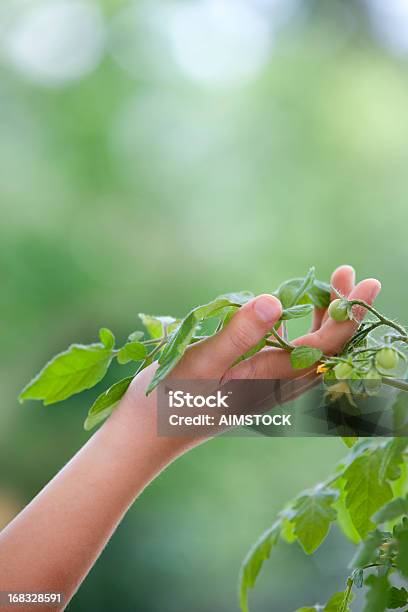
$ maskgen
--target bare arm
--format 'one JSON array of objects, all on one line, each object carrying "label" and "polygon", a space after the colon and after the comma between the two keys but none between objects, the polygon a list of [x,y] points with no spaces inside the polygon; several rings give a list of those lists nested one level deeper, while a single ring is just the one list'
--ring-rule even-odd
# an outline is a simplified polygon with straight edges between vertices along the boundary
[{"label": "bare arm", "polygon": [[0,535],[0,590],[32,592],[63,592],[67,601],[71,598],[93,564],[116,527],[132,502],[155,476],[183,450],[182,441],[175,439],[157,438],[155,434],[155,412],[150,399],[136,406],[129,394],[111,418]]},{"label": "bare arm", "polygon": [[[146,398],[144,391],[156,366],[152,365],[137,376],[114,414],[75,456],[37,496],[0,534],[0,591],[63,592],[67,604],[89,571],[132,502],[155,477],[172,461],[200,441],[174,438],[161,438],[156,435],[155,393]],[[294,376],[287,354],[279,349],[267,349],[231,369],[230,364],[258,342],[280,317],[281,305],[273,296],[260,296],[241,308],[224,330],[215,336],[192,347],[177,367],[174,376],[178,378],[286,378]],[[324,311],[317,311],[313,331],[295,342],[320,347],[326,352],[338,352],[353,332],[356,324],[350,321],[339,324],[328,320]],[[369,302],[373,301],[380,288],[378,281],[370,280],[363,281],[354,288],[354,274],[350,267],[341,267],[333,274],[332,282],[345,295],[349,294]],[[27,606],[19,610],[40,609]]]}]

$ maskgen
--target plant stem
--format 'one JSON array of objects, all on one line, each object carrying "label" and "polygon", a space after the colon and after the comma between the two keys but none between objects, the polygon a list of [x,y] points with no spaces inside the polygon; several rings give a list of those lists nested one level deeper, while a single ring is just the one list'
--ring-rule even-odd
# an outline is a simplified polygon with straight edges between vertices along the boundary
[{"label": "plant stem", "polygon": [[151,362],[156,354],[157,354],[164,344],[166,344],[166,340],[164,337],[159,344],[148,354],[147,359],[149,359]]},{"label": "plant stem", "polygon": [[283,339],[273,327],[270,334],[276,338],[278,345],[279,343],[280,347],[288,351],[293,351],[295,347],[290,344]]},{"label": "plant stem", "polygon": [[366,326],[358,331],[356,333],[346,344],[344,347],[343,351],[347,351],[350,347],[358,342],[368,335],[375,329],[384,324],[380,321],[376,322],[373,322],[371,326]]},{"label": "plant stem", "polygon": [[[382,567],[387,564],[381,563],[371,563],[362,567],[363,570],[368,569],[374,567]],[[391,564],[391,567],[396,567],[395,564]]]},{"label": "plant stem", "polygon": [[350,300],[348,304],[362,306],[373,314],[384,324],[388,326],[392,327],[398,331],[401,335],[406,336],[407,334],[406,330],[401,326],[390,319],[385,317],[376,309],[362,300]]},{"label": "plant stem", "polygon": [[265,340],[265,345],[269,347],[282,348],[283,348],[281,344],[278,342],[272,341],[268,339]]},{"label": "plant stem", "polygon": [[382,383],[387,385],[401,390],[408,391],[408,381],[406,381],[399,379],[394,379],[383,377],[382,379]]},{"label": "plant stem", "polygon": [[346,612],[350,598],[351,593],[353,585],[353,578],[349,577],[347,580],[347,585],[343,601],[340,610],[340,612]]},{"label": "plant stem", "polygon": [[284,321],[282,323],[282,336],[285,342],[288,342],[288,336],[287,323],[288,322]]},{"label": "plant stem", "polygon": [[369,348],[359,349],[358,349],[353,352],[353,356],[358,354],[370,352],[377,352],[378,348],[372,347],[367,347]]},{"label": "plant stem", "polygon": [[408,343],[408,336],[395,336],[390,339],[391,342],[401,342]]}]

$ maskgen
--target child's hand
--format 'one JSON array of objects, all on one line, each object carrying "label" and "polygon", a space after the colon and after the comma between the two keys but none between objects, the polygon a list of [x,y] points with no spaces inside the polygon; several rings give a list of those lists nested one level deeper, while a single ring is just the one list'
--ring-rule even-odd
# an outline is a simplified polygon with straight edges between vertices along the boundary
[{"label": "child's hand", "polygon": [[[339,323],[328,317],[327,309],[315,309],[313,324],[310,333],[293,341],[293,345],[305,345],[321,349],[325,355],[334,355],[340,352],[345,344],[352,337],[358,326],[358,322],[349,320]],[[307,370],[295,370],[291,367],[289,354],[281,349],[271,348],[266,348],[251,358],[240,363],[226,373],[226,378],[273,378],[280,379],[296,377],[304,375]],[[360,299],[371,305],[381,289],[381,283],[375,279],[364,279],[355,286],[355,272],[351,266],[344,265],[335,270],[331,278],[331,285],[342,295],[350,299]],[[353,313],[357,321],[361,321],[366,314],[365,309],[354,307]],[[333,293],[332,300],[339,297]],[[260,341],[260,335],[255,341]],[[316,370],[313,365],[312,371]]]}]

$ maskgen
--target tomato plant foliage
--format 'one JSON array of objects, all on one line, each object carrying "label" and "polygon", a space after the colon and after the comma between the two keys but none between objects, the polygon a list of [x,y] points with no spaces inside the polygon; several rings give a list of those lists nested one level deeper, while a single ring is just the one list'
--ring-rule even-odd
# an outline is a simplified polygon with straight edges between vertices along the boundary
[{"label": "tomato plant foliage", "polygon": [[[285,506],[250,549],[242,564],[240,575],[239,600],[242,612],[249,611],[249,596],[265,563],[273,553],[280,540],[299,545],[307,555],[313,554],[324,541],[333,523],[358,547],[350,565],[350,575],[343,590],[336,592],[325,604],[314,604],[301,608],[296,612],[351,612],[354,589],[365,588],[365,612],[382,612],[389,609],[408,609],[408,590],[392,582],[396,575],[400,581],[408,579],[408,472],[405,462],[408,451],[408,437],[358,439],[355,435],[344,435],[343,440],[349,450],[346,456],[326,480],[303,492]],[[405,379],[407,359],[404,350],[408,343],[408,334],[404,327],[360,300],[349,300],[327,284],[317,279],[312,267],[305,276],[285,281],[272,293],[280,299],[283,308],[281,320],[258,344],[240,359],[244,359],[268,346],[289,352],[292,366],[296,371],[314,367],[324,380],[329,398],[346,397],[352,406],[354,394],[376,395],[383,384],[395,388],[392,409],[395,426],[404,432],[408,403],[408,384]],[[120,379],[96,398],[85,421],[85,429],[90,430],[112,414],[137,372],[157,360],[158,366],[147,390],[149,394],[173,370],[189,346],[221,330],[241,307],[255,296],[250,292],[244,291],[221,295],[209,303],[194,308],[183,318],[139,314],[144,330],[133,331],[123,345],[118,347],[113,333],[105,327],[99,331],[99,341],[89,345],[74,344],[50,360],[33,380],[26,385],[19,395],[20,402],[32,399],[51,405],[92,387],[102,380],[114,358],[120,365],[135,362],[135,374]],[[339,324],[353,318],[356,307],[365,309],[370,318],[356,324],[356,331],[338,355],[325,355],[316,347],[292,345],[287,338],[286,327],[292,320],[310,316],[314,308],[328,309],[328,315]]]}]

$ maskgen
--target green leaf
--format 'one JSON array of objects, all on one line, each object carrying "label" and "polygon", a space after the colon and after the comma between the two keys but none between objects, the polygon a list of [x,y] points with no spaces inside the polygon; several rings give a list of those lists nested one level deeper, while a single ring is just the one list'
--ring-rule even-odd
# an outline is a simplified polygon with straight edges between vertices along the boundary
[{"label": "green leaf", "polygon": [[400,465],[401,476],[397,480],[392,482],[391,484],[394,496],[395,497],[403,497],[406,495],[408,488],[408,474],[407,465],[405,462]]},{"label": "green leaf", "polygon": [[119,401],[125,393],[134,377],[135,376],[129,376],[117,382],[101,394],[100,394],[91,407],[84,424],[84,429],[88,431],[90,430],[109,416],[114,410],[116,408]]},{"label": "green leaf", "polygon": [[297,537],[294,531],[295,525],[291,522],[289,517],[284,517],[282,521],[281,532],[281,538],[285,541],[289,543],[294,543],[297,539]]},{"label": "green leaf", "polygon": [[173,317],[169,316],[156,316],[148,315],[143,313],[139,313],[139,317],[149,334],[152,339],[164,337],[165,333],[169,333],[178,325],[179,321]]},{"label": "green leaf", "polygon": [[101,328],[99,331],[99,337],[101,342],[107,350],[108,349],[113,349],[115,345],[115,338],[112,332],[112,331],[107,328]]},{"label": "green leaf", "polygon": [[386,610],[388,599],[388,594],[389,584],[388,579],[385,575],[380,576],[372,574],[367,577],[365,584],[369,587],[366,596],[365,606],[363,612],[383,612]]},{"label": "green leaf", "polygon": [[392,609],[396,609],[400,608],[404,606],[408,603],[408,591],[404,587],[398,588],[393,586],[389,589],[387,603],[387,608]]},{"label": "green leaf", "polygon": [[367,538],[361,542],[350,564],[350,568],[357,568],[376,561],[378,554],[378,548],[384,543],[384,534],[377,529],[368,534]]},{"label": "green leaf", "polygon": [[145,345],[137,341],[133,341],[125,344],[119,351],[117,355],[117,360],[119,364],[124,364],[130,361],[140,361],[146,358],[147,352]]},{"label": "green leaf", "polygon": [[343,435],[342,440],[347,447],[350,448],[354,446],[357,442],[358,441],[358,437],[356,436],[344,436]]},{"label": "green leaf", "polygon": [[403,427],[405,431],[407,427],[408,401],[408,393],[405,391],[400,391],[396,397],[391,407],[393,414],[393,425],[395,431],[401,431]]},{"label": "green leaf", "polygon": [[288,320],[293,319],[302,318],[310,314],[313,310],[313,305],[309,304],[301,304],[303,305],[298,305],[290,307],[284,309],[282,313],[281,320]]},{"label": "green leaf", "polygon": [[345,504],[344,480],[340,479],[332,486],[339,491],[339,495],[333,506],[337,513],[337,523],[347,538],[357,545],[362,539],[355,528],[351,519],[350,514]]},{"label": "green leaf", "polygon": [[304,292],[302,296],[301,288],[306,279],[302,278],[295,278],[284,282],[279,287],[275,292],[275,294],[281,301],[283,307],[286,308],[298,304],[310,303],[319,308],[326,308],[329,306],[331,297],[331,290],[330,285],[324,282],[314,279],[313,283]]},{"label": "green leaf", "polygon": [[404,498],[398,498],[394,499],[387,504],[376,513],[373,518],[379,524],[393,520],[401,516],[408,515],[408,496]]},{"label": "green leaf", "polygon": [[139,341],[143,338],[144,334],[142,331],[135,331],[128,335],[128,340],[132,342],[135,341]]},{"label": "green leaf", "polygon": [[58,402],[95,385],[104,377],[111,362],[113,354],[111,350],[106,349],[103,345],[97,343],[88,345],[73,344],[65,351],[55,356],[21,392],[19,398],[20,403],[27,399],[43,400],[44,405]]},{"label": "green leaf", "polygon": [[294,301],[299,288],[301,286],[303,279],[297,278],[299,279],[292,279],[281,284],[278,288],[274,293],[278,298],[281,302],[283,309],[288,308],[294,305]]},{"label": "green leaf", "polygon": [[329,306],[331,297],[331,289],[329,284],[316,280],[315,279],[313,286],[308,290],[308,294],[314,306],[318,308],[326,308]]},{"label": "green leaf", "polygon": [[314,281],[314,268],[311,268],[305,278],[294,278],[284,282],[278,288],[275,293],[282,303],[283,308],[288,308],[294,305],[311,301],[306,292],[313,287]]},{"label": "green leaf", "polygon": [[375,451],[378,447],[378,441],[374,438],[360,438],[352,447],[347,455],[343,459],[341,465],[345,467],[349,466],[356,458],[361,456],[369,452]]},{"label": "green leaf", "polygon": [[345,598],[348,597],[348,602],[351,602],[353,597],[351,593],[348,594],[344,591],[338,592],[333,595],[328,602],[324,608],[322,612],[350,612],[350,608],[346,602],[345,603]]},{"label": "green leaf", "polygon": [[298,369],[308,368],[321,359],[323,352],[319,349],[314,348],[303,345],[304,346],[298,346],[290,353],[291,363],[293,368]]},{"label": "green leaf", "polygon": [[332,506],[338,495],[337,491],[330,489],[323,489],[317,488],[300,496],[294,503],[291,521],[294,525],[294,532],[303,548],[307,554],[313,553],[320,545],[325,538],[329,529],[330,523],[336,519],[336,512]]},{"label": "green leaf", "polygon": [[[295,612],[350,612],[349,606],[344,607],[344,602],[346,594],[343,590],[342,592],[338,592],[333,595],[325,606],[317,605],[310,607],[302,607]],[[352,600],[352,593],[348,596],[350,603]]]},{"label": "green leaf", "polygon": [[394,530],[394,536],[398,543],[398,552],[395,563],[398,569],[405,578],[408,578],[408,519],[403,519],[402,525],[397,526]]},{"label": "green leaf", "polygon": [[220,295],[217,299],[227,299],[230,303],[242,306],[251,300],[256,296],[252,292],[248,291],[243,291],[239,292],[233,292]]},{"label": "green leaf", "polygon": [[382,458],[381,448],[357,457],[349,466],[344,474],[346,497],[346,506],[349,511],[351,519],[359,535],[364,539],[368,532],[372,530],[375,526],[371,519],[372,515],[380,508],[392,498],[392,491],[388,482],[380,482],[378,476]]},{"label": "green leaf", "polygon": [[147,390],[147,394],[151,392],[171,371],[179,361],[190,343],[199,324],[203,319],[213,316],[227,306],[233,305],[228,298],[218,298],[212,302],[194,309],[187,315],[178,328],[172,335],[162,353],[158,361],[159,365]]},{"label": "green leaf", "polygon": [[298,304],[301,299],[306,295],[309,289],[313,286],[315,279],[315,268],[311,267],[296,292],[294,298],[293,305]]},{"label": "green leaf", "polygon": [[403,453],[408,443],[408,439],[406,438],[397,437],[390,440],[386,443],[383,450],[379,472],[379,480],[382,484],[386,479],[393,480],[397,480],[401,474],[400,470],[400,466],[403,462]]},{"label": "green leaf", "polygon": [[242,564],[240,576],[240,586],[239,599],[242,612],[248,612],[248,590],[254,587],[258,576],[265,560],[267,560],[270,556],[272,548],[276,545],[279,539],[281,525],[278,520],[271,528],[264,532],[259,539],[248,552]]}]

